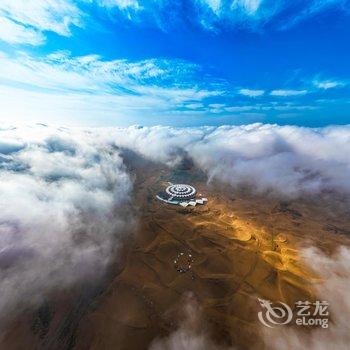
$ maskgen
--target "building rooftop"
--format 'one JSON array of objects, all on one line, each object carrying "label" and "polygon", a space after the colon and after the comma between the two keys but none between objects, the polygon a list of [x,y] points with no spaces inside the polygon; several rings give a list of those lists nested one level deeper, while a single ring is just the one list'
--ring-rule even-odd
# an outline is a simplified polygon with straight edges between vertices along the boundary
[{"label": "building rooftop", "polygon": [[157,194],[157,199],[158,199],[167,203],[172,204],[180,205],[186,208],[188,205],[195,206],[198,204],[203,204],[208,200],[205,198],[196,198],[197,193],[196,189],[192,186],[187,184],[174,184],[170,183],[170,184],[166,189],[162,191]]}]

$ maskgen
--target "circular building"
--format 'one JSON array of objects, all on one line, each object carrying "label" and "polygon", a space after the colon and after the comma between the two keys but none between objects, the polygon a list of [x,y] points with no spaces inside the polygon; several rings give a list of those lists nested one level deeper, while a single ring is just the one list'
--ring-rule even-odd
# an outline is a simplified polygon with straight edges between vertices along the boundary
[{"label": "circular building", "polygon": [[189,200],[195,198],[196,194],[196,189],[192,186],[185,184],[175,184],[168,186],[165,190],[169,197],[169,199],[174,200],[182,201]]},{"label": "circular building", "polygon": [[170,204],[180,205],[183,207],[191,206],[195,206],[198,204],[204,204],[208,200],[205,198],[196,198],[197,191],[193,186],[185,184],[171,184],[156,195],[157,199]]}]

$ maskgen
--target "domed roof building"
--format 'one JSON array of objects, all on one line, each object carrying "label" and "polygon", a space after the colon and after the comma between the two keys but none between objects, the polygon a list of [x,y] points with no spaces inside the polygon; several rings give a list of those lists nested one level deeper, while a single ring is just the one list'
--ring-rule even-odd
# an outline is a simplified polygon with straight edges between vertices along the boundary
[{"label": "domed roof building", "polygon": [[196,193],[196,189],[192,186],[184,184],[174,184],[176,185],[171,185],[166,188],[166,193],[174,199],[177,200],[182,200],[191,199],[195,197]]},{"label": "domed roof building", "polygon": [[206,198],[202,198],[196,199],[197,191],[193,186],[186,184],[171,184],[163,191],[157,194],[158,199],[167,203],[172,204],[180,205],[184,207],[190,205],[194,206],[197,204],[204,204],[207,200]]}]

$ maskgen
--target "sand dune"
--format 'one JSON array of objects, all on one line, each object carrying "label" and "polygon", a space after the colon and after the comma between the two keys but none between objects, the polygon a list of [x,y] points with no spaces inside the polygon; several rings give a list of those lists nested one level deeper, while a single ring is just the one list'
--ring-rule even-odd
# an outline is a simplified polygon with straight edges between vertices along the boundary
[{"label": "sand dune", "polygon": [[[20,339],[25,339],[27,344],[33,344],[33,349],[91,349],[146,350],[155,338],[166,336],[178,328],[179,324],[178,312],[183,303],[183,296],[190,291],[203,312],[202,317],[208,325],[207,330],[213,343],[242,349],[263,348],[257,319],[258,297],[292,304],[298,300],[312,300],[316,298],[314,285],[321,280],[307,269],[299,254],[300,248],[310,243],[328,253],[341,244],[350,244],[349,238],[342,233],[350,228],[342,211],[336,208],[333,212],[322,201],[302,200],[285,203],[276,199],[250,195],[246,190],[234,190],[218,184],[206,184],[205,178],[193,170],[172,170],[153,165],[146,168],[144,164],[142,169],[133,168],[136,177],[134,202],[139,221],[137,232],[132,240],[124,247],[124,259],[115,263],[107,281],[73,313],[75,301],[79,299],[79,291],[66,301],[61,296],[48,306],[53,318],[45,335],[32,334],[31,325],[38,317],[29,314],[14,324],[12,330],[3,338],[2,344],[7,350],[24,348]],[[160,203],[155,196],[159,189],[167,185],[167,181],[189,182],[210,200],[206,205],[187,208]],[[178,272],[175,261],[182,251],[184,257],[191,253],[191,269],[183,273]],[[48,342],[49,337],[58,341]],[[62,311],[64,305],[68,305],[66,311]],[[180,264],[186,264],[185,257]]]},{"label": "sand dune", "polygon": [[[212,337],[217,344],[233,345],[241,348],[262,347],[256,315],[258,296],[268,299],[285,301],[292,305],[296,300],[314,299],[313,284],[320,281],[305,266],[298,253],[299,249],[307,239],[317,244],[322,236],[322,246],[336,246],[343,238],[331,235],[323,230],[320,238],[319,233],[322,222],[327,220],[327,216],[321,216],[316,205],[312,215],[303,215],[303,203],[294,203],[292,208],[281,205],[277,200],[251,197],[232,192],[229,196],[213,185],[209,186],[202,182],[191,181],[210,201],[206,205],[193,208],[183,208],[160,203],[155,198],[156,191],[167,183],[162,180],[165,175],[172,181],[172,175],[170,171],[159,178],[155,177],[138,192],[137,198],[142,208],[139,231],[127,258],[127,263],[122,273],[110,284],[108,289],[101,297],[96,311],[92,312],[82,324],[78,334],[78,349],[109,349],[113,348],[133,350],[147,349],[151,340],[160,335],[165,335],[176,329],[178,320],[176,314],[184,294],[190,290],[203,308],[203,316],[209,323]],[[179,252],[189,252],[194,256],[190,272],[178,273],[174,266],[174,260]],[[144,202],[145,190],[149,193],[147,206]],[[82,341],[84,334],[92,334],[88,341]],[[191,180],[191,175],[187,174],[187,182]]]}]

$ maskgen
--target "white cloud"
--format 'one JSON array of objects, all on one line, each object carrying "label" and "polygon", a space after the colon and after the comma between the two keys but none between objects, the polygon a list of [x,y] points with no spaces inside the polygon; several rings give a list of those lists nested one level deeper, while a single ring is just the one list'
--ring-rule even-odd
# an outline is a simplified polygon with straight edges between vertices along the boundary
[{"label": "white cloud", "polygon": [[[296,4],[281,0],[272,1],[254,0],[198,0],[190,2],[182,0],[178,1],[141,0],[97,0],[97,3],[104,7],[108,8],[115,7],[120,9],[128,19],[137,23],[143,20],[149,21],[163,29],[167,27],[186,23],[182,4],[186,3],[186,18],[208,30],[216,31],[223,27],[231,27],[236,26],[249,28],[251,30],[255,30],[267,24],[273,23],[277,29],[286,29],[321,12],[331,9],[342,11],[346,11],[347,0],[310,0],[304,1],[298,0]],[[283,25],[281,26],[279,21],[273,22],[282,12],[284,15]],[[170,21],[168,15],[170,12],[172,15]],[[166,22],[163,18],[167,18]]]},{"label": "white cloud", "polygon": [[[0,85],[2,110],[0,119],[4,119],[10,116],[19,120],[28,120],[33,116],[35,121],[55,120],[59,121],[76,120],[81,122],[91,120],[112,124],[113,119],[124,120],[127,112],[130,121],[134,117],[140,117],[141,111],[144,118],[149,114],[170,112],[187,103],[202,103],[206,98],[223,94],[225,90],[220,90],[220,85],[200,80],[197,75],[199,67],[187,62],[176,60],[160,60],[152,59],[134,62],[125,60],[114,60],[106,61],[95,55],[72,57],[67,52],[59,52],[37,59],[23,53],[15,58],[0,53],[0,77],[2,81]],[[16,103],[21,99],[21,104]]]},{"label": "white cloud", "polygon": [[13,44],[25,43],[32,45],[39,45],[43,43],[45,39],[42,33],[34,29],[29,28],[25,28],[25,27],[5,17],[0,17],[0,40]]},{"label": "white cloud", "polygon": [[315,79],[313,82],[314,86],[320,89],[328,90],[329,89],[341,87],[345,86],[346,84],[345,82],[337,80],[323,80]]},{"label": "white cloud", "polygon": [[190,104],[186,104],[185,107],[189,109],[199,109],[204,107],[205,106],[201,103],[188,103]]},{"label": "white cloud", "polygon": [[[117,60],[105,61],[96,55],[92,55],[72,57],[67,53],[63,52],[59,52],[42,58],[36,59],[26,54],[22,54],[15,58],[10,57],[6,55],[0,55],[0,77],[14,83],[25,84],[36,88],[66,91],[72,90],[90,92],[98,92],[102,90],[105,93],[117,90],[117,85],[127,88],[133,85],[137,88],[137,84],[141,81],[146,83],[146,80],[163,76],[167,77],[172,74],[172,70],[167,61],[148,60],[135,62],[131,62],[126,60]],[[183,63],[175,60],[172,65],[180,71]]]},{"label": "white cloud", "polygon": [[226,107],[225,110],[228,112],[242,112],[255,111],[253,110],[260,111],[270,111],[274,110],[279,111],[289,111],[298,110],[296,111],[314,110],[318,108],[319,107],[308,105],[299,105],[294,103],[290,103],[290,102],[282,104],[282,103],[271,102],[267,102],[265,103],[261,103],[253,105],[233,106]]},{"label": "white cloud", "polygon": [[51,31],[63,36],[67,36],[71,35],[70,26],[81,26],[81,18],[82,14],[76,5],[69,0],[2,0],[0,3],[0,39],[10,43],[37,45],[44,43],[44,32]]},{"label": "white cloud", "polygon": [[292,96],[301,96],[306,94],[309,92],[306,90],[286,90],[280,89],[278,90],[272,90],[270,93],[271,96],[287,97]]},{"label": "white cloud", "polygon": [[[145,21],[150,22],[163,29],[169,26],[185,22],[184,14],[178,2],[151,0],[15,0],[1,0],[0,5],[0,39],[13,44],[21,44],[38,45],[44,42],[45,32],[51,31],[64,36],[70,36],[72,26],[83,26],[84,19],[89,17],[93,18],[92,4],[96,4],[110,12],[115,8],[120,10],[119,14],[138,24]],[[283,28],[289,27],[318,13],[331,8],[344,11],[347,0],[313,0],[298,2],[298,6],[293,7],[287,2],[280,0],[273,2],[258,0],[199,0],[193,2],[187,7],[190,12],[187,18],[208,30],[216,30],[221,27],[244,26],[253,30],[273,21],[276,16],[283,12],[288,14],[288,9],[291,14],[285,18]],[[171,20],[163,21],[171,11]],[[88,11],[83,14],[83,9]]]},{"label": "white cloud", "polygon": [[[266,22],[282,9],[279,2],[274,5],[268,4],[266,7],[263,0],[234,0],[230,1],[222,0],[199,0],[193,2],[193,13],[191,18],[207,30],[212,30],[216,31],[219,28],[225,26],[243,26],[248,27],[251,29],[260,25],[260,23]],[[167,9],[167,5],[161,7],[161,11],[162,11]],[[177,15],[180,19],[182,15],[178,12]]]},{"label": "white cloud", "polygon": [[230,106],[225,108],[225,110],[229,112],[243,112],[250,111],[255,109],[259,109],[259,106]]},{"label": "white cloud", "polygon": [[315,110],[319,107],[308,105],[302,105],[290,104],[287,104],[283,105],[274,105],[267,107],[262,107],[262,110],[269,110],[273,109],[279,111],[290,111],[295,110],[300,111]]},{"label": "white cloud", "polygon": [[100,6],[112,8],[113,7],[117,7],[122,10],[128,9],[130,8],[136,10],[140,8],[139,3],[137,0],[96,0],[96,1]]},{"label": "white cloud", "polygon": [[192,293],[188,293],[183,296],[183,299],[179,305],[181,315],[178,320],[175,321],[179,323],[178,329],[167,337],[161,338],[156,338],[150,345],[149,350],[225,350],[235,350],[231,347],[222,347],[217,344],[211,339],[207,325],[204,318],[203,319],[202,311],[195,297]]},{"label": "white cloud", "polygon": [[132,224],[132,218],[119,208],[127,203],[132,185],[119,154],[111,145],[109,140],[90,131],[57,129],[42,126],[33,127],[7,128],[2,126],[0,130],[1,139],[0,150],[0,287],[1,298],[0,303],[1,316],[0,323],[26,307],[40,303],[53,290],[63,289],[82,282],[88,282],[91,277],[95,284],[103,275],[111,257],[115,257],[122,235],[127,233]]},{"label": "white cloud", "polygon": [[264,95],[265,91],[263,90],[246,89],[240,89],[239,92],[239,94],[246,96],[253,97],[258,97]]},{"label": "white cloud", "polygon": [[221,6],[222,2],[221,0],[200,0],[203,4],[207,5],[214,13],[218,14]]},{"label": "white cloud", "polygon": [[226,104],[221,103],[212,103],[208,105],[208,107],[216,109],[221,109],[226,106],[224,105]]},{"label": "white cloud", "polygon": [[263,2],[263,0],[233,0],[231,7],[234,9],[242,9],[248,15],[252,15],[256,13]]},{"label": "white cloud", "polygon": [[284,24],[281,29],[287,29],[299,23],[300,22],[316,15],[319,13],[331,10],[331,9],[339,11],[347,12],[348,0],[309,0],[304,2],[297,12],[287,21]]},{"label": "white cloud", "polygon": [[176,163],[184,152],[194,159],[195,164],[208,174],[209,179],[217,179],[235,186],[245,184],[259,192],[268,192],[289,197],[296,197],[306,194],[313,194],[331,190],[350,195],[350,163],[348,155],[350,151],[350,126],[332,127],[321,129],[312,129],[287,126],[254,124],[244,126],[226,126],[214,128],[208,127],[184,129],[177,129],[168,127],[138,128],[129,128],[116,131],[116,138],[121,146],[130,147],[141,154],[154,160],[170,164]]}]

